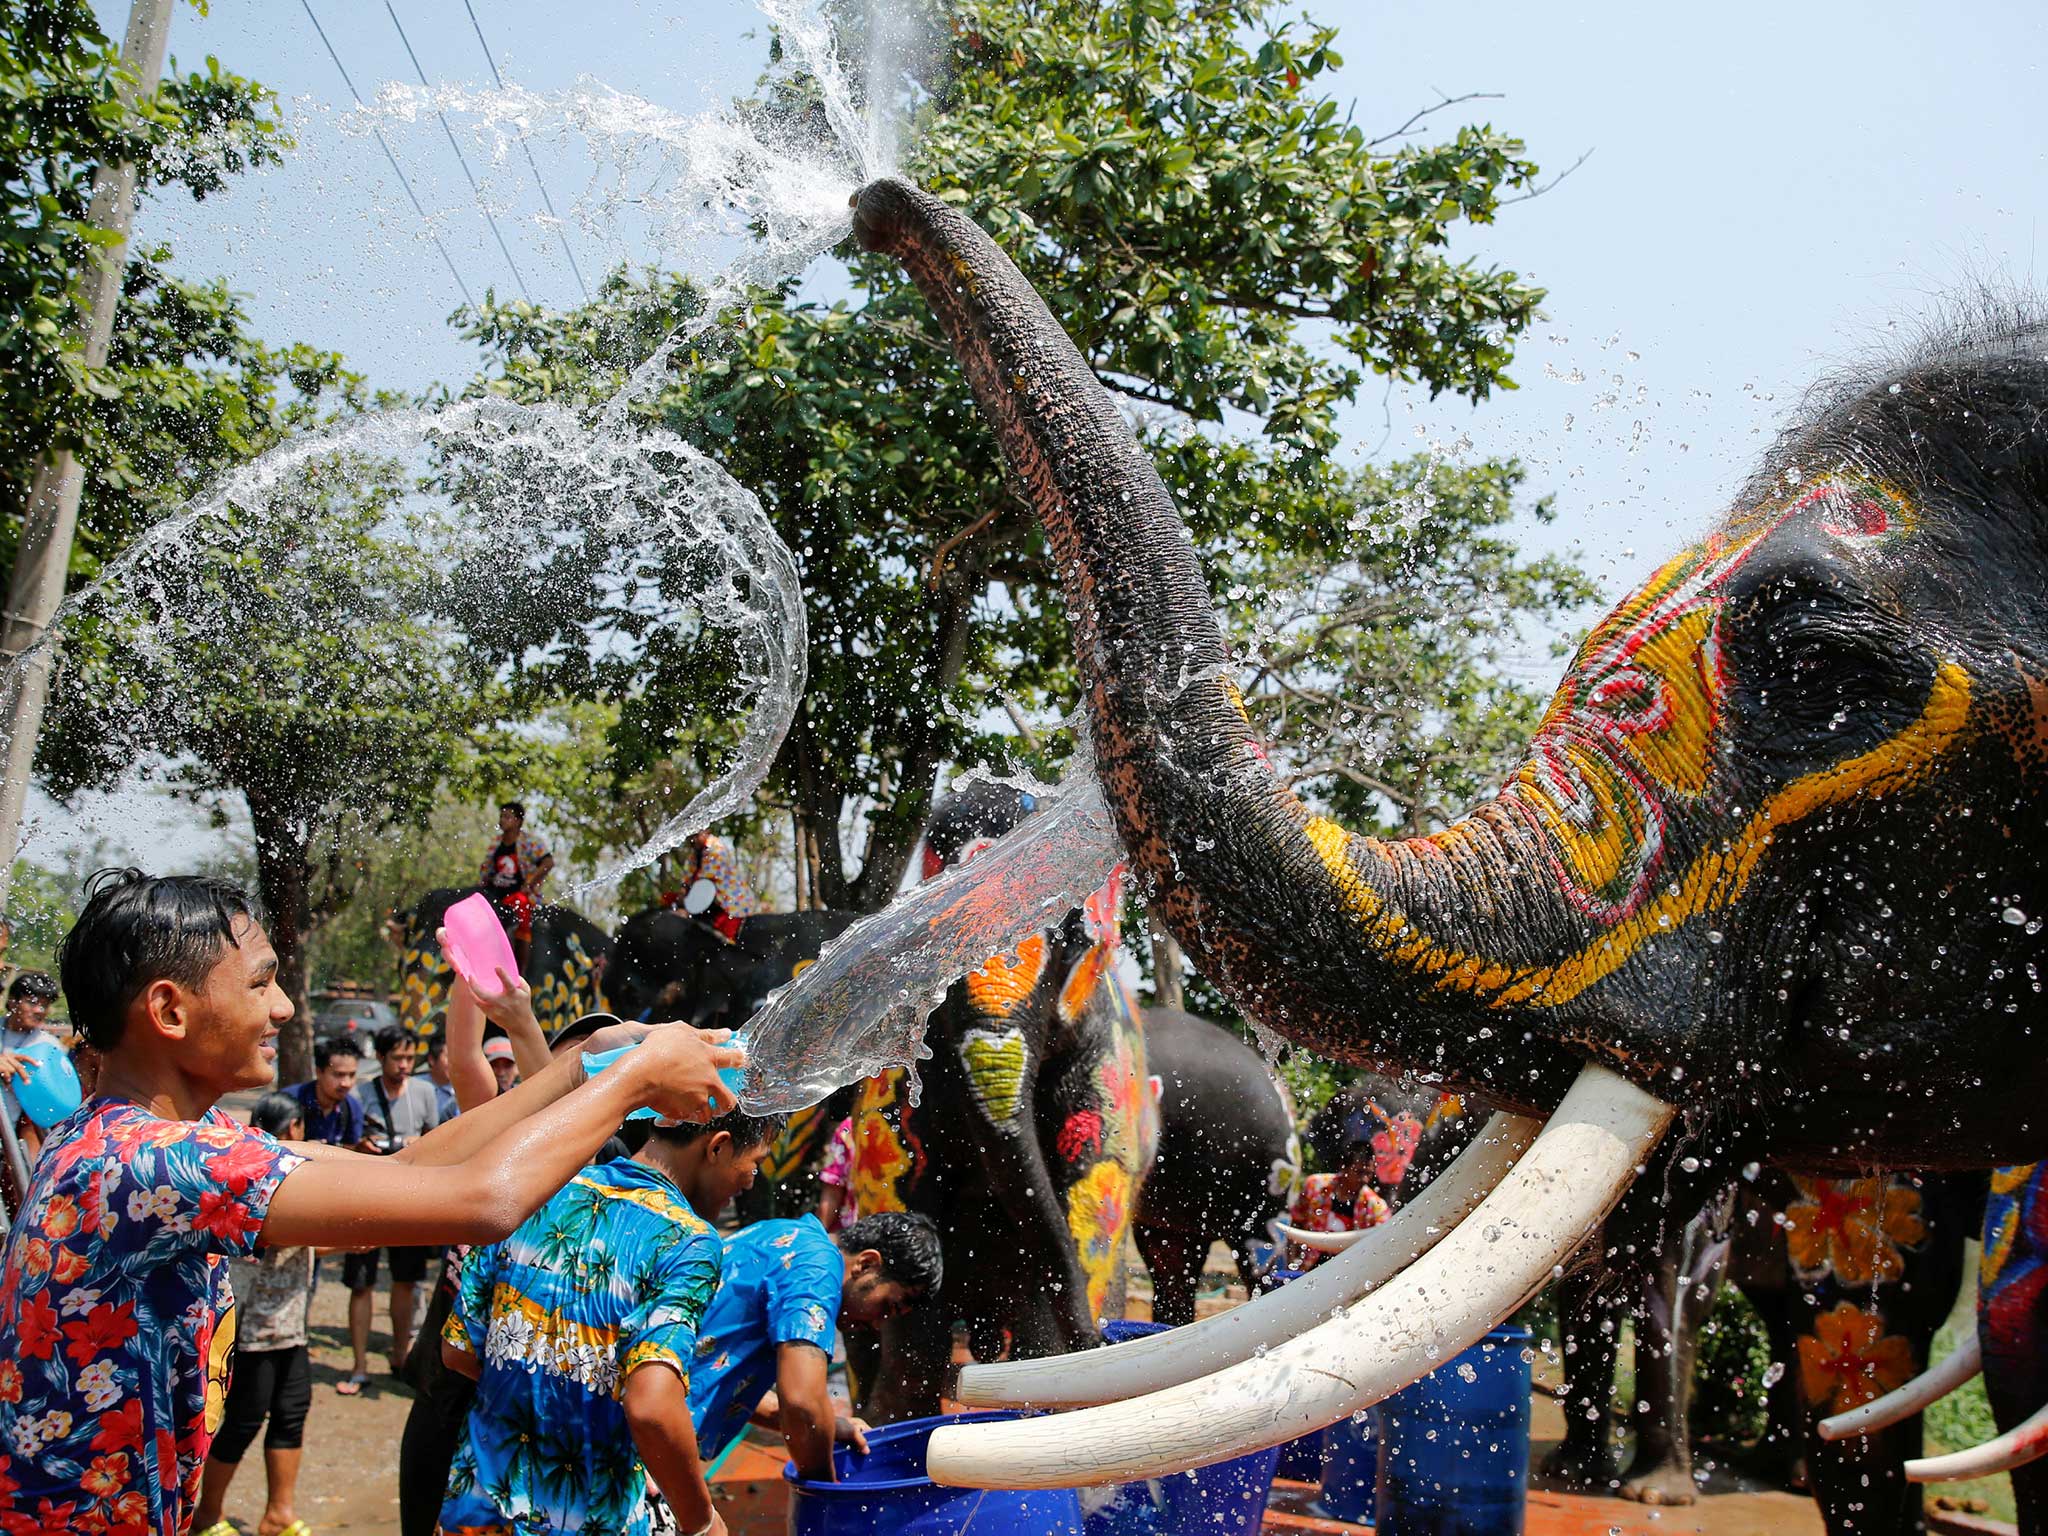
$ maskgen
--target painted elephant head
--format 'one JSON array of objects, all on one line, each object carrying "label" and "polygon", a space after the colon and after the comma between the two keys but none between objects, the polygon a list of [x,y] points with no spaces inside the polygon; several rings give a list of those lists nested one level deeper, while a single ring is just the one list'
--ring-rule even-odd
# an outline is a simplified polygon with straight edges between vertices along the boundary
[{"label": "painted elephant head", "polygon": [[[952,1429],[933,1439],[929,1463],[940,1480],[1057,1483],[1187,1464],[1226,1444],[1266,1443],[1385,1395],[1504,1315],[1601,1219],[1683,1110],[1694,1164],[1769,1159],[1805,1169],[1978,1166],[2048,1153],[2040,1054],[2031,1044],[2048,896],[2038,785],[2048,766],[2047,346],[2038,332],[1978,337],[1827,396],[1774,448],[1716,529],[1666,562],[1592,631],[1520,765],[1497,796],[1439,833],[1395,841],[1356,836],[1315,813],[1280,784],[1249,726],[1189,534],[1152,464],[1076,349],[1009,260],[964,214],[901,182],[881,181],[855,199],[856,238],[903,260],[954,347],[1015,478],[1045,527],[1066,588],[1099,774],[1141,889],[1193,960],[1266,1029],[1335,1057],[1551,1119],[1475,1217],[1366,1304],[1287,1347],[1078,1426],[1057,1420]],[[1430,1338],[1399,1318],[1404,1304],[1430,1313]]]},{"label": "painted elephant head", "polygon": [[[537,1020],[549,1034],[586,1013],[605,1010],[604,976],[612,941],[601,929],[570,909],[551,905],[537,907],[532,923],[533,936],[524,968]],[[466,889],[443,888],[428,892],[413,907],[394,915],[394,928],[400,951],[400,1022],[422,1041],[435,1031],[455,975],[436,936],[448,908],[471,893]]]}]

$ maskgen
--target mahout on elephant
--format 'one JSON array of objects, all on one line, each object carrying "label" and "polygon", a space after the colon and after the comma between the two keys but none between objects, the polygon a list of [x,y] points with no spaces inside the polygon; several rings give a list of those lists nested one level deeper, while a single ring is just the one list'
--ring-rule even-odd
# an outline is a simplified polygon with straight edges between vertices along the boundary
[{"label": "mahout on elephant", "polygon": [[[1985,1167],[2048,1155],[2048,1063],[2031,1041],[2048,893],[2039,787],[2048,763],[2048,344],[2038,327],[1981,328],[1816,396],[1707,535],[1665,562],[1588,635],[1517,769],[1493,798],[1439,831],[1394,840],[1352,835],[1293,795],[1254,736],[1188,528],[1124,418],[1017,268],[963,211],[891,178],[854,198],[857,242],[901,259],[958,356],[1015,481],[1043,525],[1066,591],[1097,775],[1146,906],[1250,1019],[1288,1040],[1377,1071],[1424,1074],[1497,1110],[1440,1197],[1463,1218],[1389,1278],[1385,1243],[1356,1245],[1226,1331],[1238,1342],[1310,1302],[1363,1300],[1278,1346],[1222,1362],[1189,1339],[1119,1362],[1128,1345],[1062,1364],[1059,1402],[1121,1398],[1143,1361],[1151,1391],[1071,1415],[947,1426],[932,1437],[926,1462],[939,1481],[1010,1488],[1159,1474],[1295,1435],[1385,1397],[1505,1317],[1596,1228],[1639,1175],[1662,1196],[1629,1208],[1689,1213],[1749,1160],[1815,1174]],[[962,1372],[961,1397],[987,1404],[1045,1373],[994,1364]]]},{"label": "mahout on elephant", "polygon": [[[903,1208],[931,1215],[941,1231],[949,1280],[947,1302],[885,1323],[875,1380],[863,1398],[867,1417],[880,1422],[934,1413],[951,1368],[955,1318],[965,1321],[976,1358],[1036,1357],[1095,1347],[1104,1315],[1121,1316],[1127,1236],[1158,1143],[1158,1114],[1140,1021],[1115,973],[1120,873],[1054,929],[1030,936],[951,988],[929,1022],[917,1104],[903,1068],[867,1080],[855,1113],[853,1195],[861,1213]],[[1030,813],[1031,797],[1004,784],[984,782],[942,801],[927,827],[928,872],[965,859]]]},{"label": "mahout on elephant", "polygon": [[[550,1034],[585,1014],[604,1009],[611,938],[600,928],[569,907],[548,903],[533,907],[531,937],[521,972],[531,991],[534,1013],[543,1030]],[[445,1009],[454,974],[437,936],[448,908],[472,894],[472,888],[436,888],[392,916],[390,929],[400,953],[399,1013],[404,1026],[422,1041],[432,1033]]]},{"label": "mahout on elephant", "polygon": [[727,939],[706,920],[663,905],[631,915],[619,929],[607,971],[606,989],[614,1010],[625,1019],[649,1018],[666,988],[678,987],[682,1005],[675,1016],[702,1027],[739,1027],[775,989],[861,915],[852,911],[818,910],[755,914],[739,924],[734,939]]},{"label": "mahout on elephant", "polygon": [[1157,1153],[1139,1194],[1134,1235],[1153,1285],[1152,1320],[1174,1326],[1194,1321],[1197,1288],[1209,1250],[1219,1240],[1230,1248],[1248,1293],[1256,1289],[1261,1271],[1252,1247],[1283,1212],[1301,1174],[1298,1138],[1288,1095],[1258,1052],[1220,1025],[1179,1009],[1147,1008],[1140,1011],[1149,1075],[1158,1086],[1159,1139]]}]

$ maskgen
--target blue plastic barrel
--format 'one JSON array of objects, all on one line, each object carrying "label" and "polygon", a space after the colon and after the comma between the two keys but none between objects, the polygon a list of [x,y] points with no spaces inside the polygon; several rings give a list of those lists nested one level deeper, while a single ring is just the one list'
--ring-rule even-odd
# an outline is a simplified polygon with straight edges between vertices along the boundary
[{"label": "blue plastic barrel", "polygon": [[[1318,1430],[1281,1445],[1275,1471],[1275,1478],[1312,1483],[1320,1481],[1329,1453],[1328,1430]],[[1257,1290],[1263,1294],[1299,1278],[1305,1271],[1277,1267],[1260,1274]],[[1373,1474],[1369,1463],[1366,1474],[1369,1481]]]},{"label": "blue plastic barrel", "polygon": [[[1088,1513],[1085,1524],[1086,1536],[1252,1536],[1260,1530],[1279,1452],[1277,1447],[1183,1473],[1122,1485],[1109,1503]],[[1105,1339],[1110,1345],[1165,1329],[1163,1324],[1112,1320],[1104,1325]]]},{"label": "blue plastic barrel", "polygon": [[1380,1404],[1377,1536],[1518,1536],[1524,1528],[1529,1440],[1530,1359],[1527,1328],[1499,1328],[1444,1366]]},{"label": "blue plastic barrel", "polygon": [[783,1473],[791,1486],[790,1536],[962,1536],[1082,1536],[1080,1499],[1074,1490],[996,1491],[943,1487],[925,1477],[926,1445],[933,1431],[944,1424],[981,1422],[1019,1417],[1006,1411],[913,1419],[868,1432],[869,1451],[864,1457],[843,1446],[835,1450],[836,1483],[799,1480],[792,1464]]},{"label": "blue plastic barrel", "polygon": [[1327,1438],[1326,1461],[1320,1472],[1321,1491],[1316,1501],[1316,1511],[1329,1518],[1369,1525],[1375,1522],[1379,1453],[1378,1412],[1374,1408],[1332,1424],[1324,1433]]}]

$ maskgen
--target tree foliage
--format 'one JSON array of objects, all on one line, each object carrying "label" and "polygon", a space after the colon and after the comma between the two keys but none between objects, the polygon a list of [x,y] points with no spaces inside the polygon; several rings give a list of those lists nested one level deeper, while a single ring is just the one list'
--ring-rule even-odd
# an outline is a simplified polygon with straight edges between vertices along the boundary
[{"label": "tree foliage", "polygon": [[[89,464],[113,466],[101,488],[129,489],[149,473],[125,412],[151,416],[159,445],[180,410],[195,433],[241,430],[237,403],[210,390],[205,363],[236,364],[221,323],[233,306],[222,288],[175,283],[146,261],[127,283],[130,306],[139,301],[148,314],[102,370],[86,369],[73,331],[85,264],[112,236],[88,221],[93,174],[103,164],[131,162],[143,192],[175,188],[201,199],[222,189],[231,175],[278,158],[285,141],[270,93],[207,59],[204,69],[180,74],[174,62],[158,88],[125,105],[116,87],[129,77],[116,45],[102,32],[86,0],[0,0],[0,336],[0,551],[10,562],[25,498],[39,462],[54,448],[77,448]],[[86,508],[82,559],[117,544],[130,528],[98,528],[93,514],[120,505],[102,494]]]},{"label": "tree foliage", "polygon": [[[1535,177],[1520,143],[1487,127],[1462,127],[1441,143],[1371,143],[1321,87],[1338,60],[1331,28],[1281,22],[1263,0],[1180,7],[1149,0],[1080,7],[1029,0],[964,0],[952,8],[943,61],[925,80],[911,169],[927,188],[968,208],[1018,260],[1109,387],[1126,397],[1224,590],[1241,560],[1258,566],[1250,595],[1320,559],[1346,561],[1346,521],[1397,495],[1420,470],[1344,473],[1331,462],[1335,412],[1375,373],[1479,398],[1497,386],[1541,295],[1515,274],[1452,259],[1451,240]],[[873,907],[887,900],[922,829],[940,766],[1001,762],[1013,748],[1001,705],[1042,720],[1070,709],[1074,688],[1063,614],[1043,539],[1012,487],[924,303],[893,263],[842,248],[852,299],[822,304],[789,287],[759,294],[677,363],[643,413],[704,447],[761,498],[802,567],[811,638],[809,690],[769,788],[794,814],[827,904]],[[616,273],[591,305],[565,314],[494,302],[461,320],[491,359],[482,386],[526,399],[606,397],[666,325],[702,302],[689,282],[660,273]],[[1519,568],[1510,546],[1492,536],[1458,555],[1477,590],[1556,607],[1576,590],[1562,568]],[[1494,465],[1461,482],[1436,527],[1445,549],[1504,520],[1516,471]],[[1477,681],[1486,646],[1475,643],[1409,683],[1455,683],[1465,703],[1409,716],[1463,729],[1505,700],[1519,719],[1525,704]],[[789,124],[816,110],[808,83],[772,70],[751,110]],[[684,719],[709,711],[710,670],[649,682]],[[1384,660],[1424,626],[1382,624],[1350,661]],[[1313,646],[1302,667],[1344,665],[1332,638]],[[1366,555],[1358,579],[1386,583],[1392,564]],[[866,820],[859,851],[841,846],[841,825]],[[1349,686],[1373,690],[1388,680],[1368,669]]]}]

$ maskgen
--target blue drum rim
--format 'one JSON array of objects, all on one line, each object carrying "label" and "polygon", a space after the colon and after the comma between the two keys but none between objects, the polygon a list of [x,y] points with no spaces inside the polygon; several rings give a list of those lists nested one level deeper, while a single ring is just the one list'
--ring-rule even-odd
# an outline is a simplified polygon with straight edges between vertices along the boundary
[{"label": "blue drum rim", "polygon": [[[853,1482],[824,1482],[798,1478],[793,1462],[783,1468],[783,1478],[793,1489],[813,1498],[844,1500],[869,1497],[888,1492],[928,1489],[951,1495],[963,1495],[993,1491],[951,1487],[935,1483],[927,1476],[897,1479]],[[870,1445],[907,1438],[912,1434],[929,1435],[935,1428],[952,1425],[1015,1420],[1026,1416],[1013,1411],[991,1410],[974,1413],[932,1416],[887,1425],[867,1432]],[[1015,1490],[1020,1496],[1043,1493],[1049,1490]]]}]

